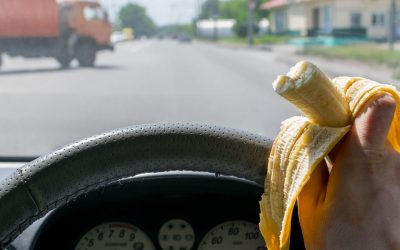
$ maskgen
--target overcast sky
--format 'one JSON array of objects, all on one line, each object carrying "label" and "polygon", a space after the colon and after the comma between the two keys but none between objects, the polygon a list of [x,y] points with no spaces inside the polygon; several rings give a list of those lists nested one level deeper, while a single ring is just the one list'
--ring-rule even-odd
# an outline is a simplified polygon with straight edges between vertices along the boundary
[{"label": "overcast sky", "polygon": [[204,0],[100,0],[105,7],[109,9],[111,19],[115,19],[115,13],[125,4],[130,2],[139,4],[146,7],[147,11],[150,16],[158,25],[162,25],[180,23],[190,23],[195,16],[198,11],[198,3]]}]

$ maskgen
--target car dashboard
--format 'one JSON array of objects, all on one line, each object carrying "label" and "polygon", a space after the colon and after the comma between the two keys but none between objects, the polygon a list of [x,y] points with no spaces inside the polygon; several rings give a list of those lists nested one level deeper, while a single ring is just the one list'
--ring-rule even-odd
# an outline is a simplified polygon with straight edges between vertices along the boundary
[{"label": "car dashboard", "polygon": [[[262,187],[253,182],[238,178],[206,173],[176,172],[169,173],[140,175],[135,177],[122,179],[83,195],[69,202],[64,206],[49,213],[46,217],[29,228],[13,242],[9,249],[30,249],[34,250],[43,249],[65,249],[86,250],[93,249],[176,250],[187,250],[191,249],[208,250],[233,250],[238,249],[260,250],[267,249],[258,228],[259,216],[259,201],[263,191]],[[296,244],[294,249],[303,249],[298,222],[293,222],[293,229],[292,243]]]}]

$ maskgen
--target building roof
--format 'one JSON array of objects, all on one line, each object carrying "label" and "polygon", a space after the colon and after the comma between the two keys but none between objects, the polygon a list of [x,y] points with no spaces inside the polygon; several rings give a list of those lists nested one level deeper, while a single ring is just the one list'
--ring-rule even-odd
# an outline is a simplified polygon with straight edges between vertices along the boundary
[{"label": "building roof", "polygon": [[261,9],[266,10],[267,10],[283,6],[287,5],[288,1],[289,0],[270,0],[270,1],[266,3],[261,6]]}]

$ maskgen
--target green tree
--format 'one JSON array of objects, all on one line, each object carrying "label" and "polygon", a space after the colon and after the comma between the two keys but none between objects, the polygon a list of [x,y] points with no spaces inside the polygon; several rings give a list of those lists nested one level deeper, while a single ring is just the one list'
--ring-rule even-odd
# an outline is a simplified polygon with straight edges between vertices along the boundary
[{"label": "green tree", "polygon": [[121,8],[118,16],[122,27],[128,27],[134,29],[135,35],[139,37],[144,35],[147,36],[154,34],[156,30],[156,26],[152,19],[147,15],[145,8],[137,4],[130,3]]},{"label": "green tree", "polygon": [[214,18],[219,15],[219,0],[206,0],[203,4],[201,8],[201,12],[199,18],[200,19],[210,19]]},{"label": "green tree", "polygon": [[[208,0],[202,5],[202,10],[200,15],[200,19],[212,18],[210,6],[214,5],[218,5],[219,18],[230,19],[236,19],[236,24],[234,28],[235,32],[238,36],[245,37],[247,34],[247,26],[248,10],[248,6],[249,0]],[[256,33],[259,27],[256,24],[265,14],[260,8],[260,6],[269,0],[256,0],[256,8],[254,14],[254,25]]]},{"label": "green tree", "polygon": [[[249,0],[229,0],[222,3],[220,7],[220,13],[222,18],[232,18],[236,20],[236,24],[234,28],[236,34],[241,37],[247,37],[248,15],[248,8]],[[254,32],[257,33],[259,29],[257,23],[265,14],[260,8],[262,4],[266,2],[266,0],[261,1],[259,0],[255,0],[256,6],[253,15],[253,20]]]}]

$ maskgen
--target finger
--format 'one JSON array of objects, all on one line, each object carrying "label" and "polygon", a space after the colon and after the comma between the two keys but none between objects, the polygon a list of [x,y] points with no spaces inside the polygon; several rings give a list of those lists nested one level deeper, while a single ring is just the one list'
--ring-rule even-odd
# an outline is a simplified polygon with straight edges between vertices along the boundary
[{"label": "finger", "polygon": [[[329,177],[329,174],[327,166],[324,159],[316,168],[312,174],[311,174],[310,178],[302,190],[298,197],[298,201],[299,209],[306,211],[309,209],[314,209],[319,204],[324,201],[326,193],[326,188]],[[309,212],[313,210],[308,210]]]},{"label": "finger", "polygon": [[378,97],[373,99],[372,99],[366,103],[363,109],[358,113],[354,123],[353,131],[355,132],[358,141],[362,147],[371,150],[380,150],[384,149],[386,141],[387,135],[389,131],[396,107],[396,103],[393,97],[389,95],[382,95]]}]

